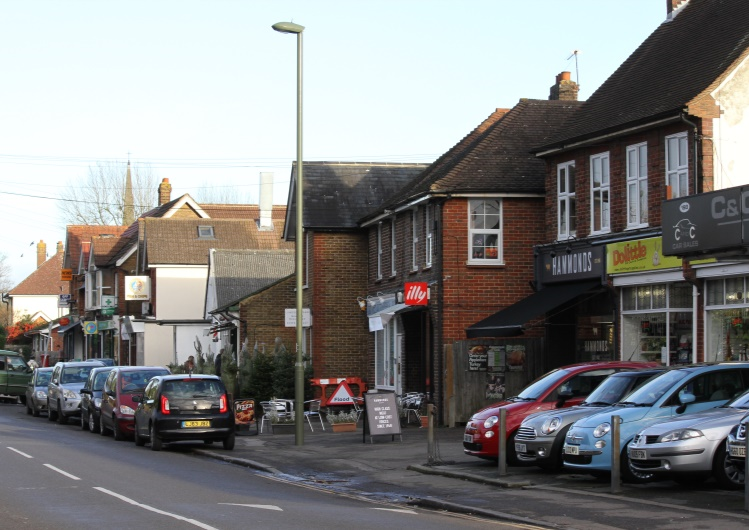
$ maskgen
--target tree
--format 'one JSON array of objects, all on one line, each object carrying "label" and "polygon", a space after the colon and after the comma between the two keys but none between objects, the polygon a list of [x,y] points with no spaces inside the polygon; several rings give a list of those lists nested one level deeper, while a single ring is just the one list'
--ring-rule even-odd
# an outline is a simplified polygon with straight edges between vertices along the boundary
[{"label": "tree", "polygon": [[[118,226],[129,225],[144,213],[156,206],[158,196],[157,179],[149,165],[135,165],[131,168],[129,163],[113,162],[97,162],[96,166],[90,166],[86,182],[82,185],[77,183],[69,183],[63,192],[59,206],[66,224]],[[130,180],[131,186],[127,185]]]}]

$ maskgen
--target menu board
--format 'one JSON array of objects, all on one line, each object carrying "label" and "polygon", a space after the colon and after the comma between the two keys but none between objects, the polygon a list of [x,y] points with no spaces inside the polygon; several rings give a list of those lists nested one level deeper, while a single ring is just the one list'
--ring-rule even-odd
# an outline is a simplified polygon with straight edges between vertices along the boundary
[{"label": "menu board", "polygon": [[395,394],[391,392],[379,393],[374,393],[368,392],[364,394],[368,426],[370,436],[381,435],[401,435],[401,430]]}]

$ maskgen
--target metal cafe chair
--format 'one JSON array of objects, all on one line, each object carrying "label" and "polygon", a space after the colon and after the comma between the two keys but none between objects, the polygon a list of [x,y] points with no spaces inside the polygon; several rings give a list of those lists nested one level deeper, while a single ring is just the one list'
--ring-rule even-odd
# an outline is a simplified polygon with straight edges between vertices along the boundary
[{"label": "metal cafe chair", "polygon": [[271,401],[264,401],[260,402],[263,412],[260,424],[260,433],[262,434],[265,423],[267,422],[272,425],[272,417],[275,416],[279,418],[284,418],[290,415],[293,417],[293,402],[286,400],[275,400]]},{"label": "metal cafe chair", "polygon": [[306,408],[304,415],[309,425],[311,430],[314,431],[312,426],[311,417],[317,417],[321,424],[322,429],[325,430],[324,424],[321,413],[320,414],[321,400],[319,399],[312,400],[304,401]]}]

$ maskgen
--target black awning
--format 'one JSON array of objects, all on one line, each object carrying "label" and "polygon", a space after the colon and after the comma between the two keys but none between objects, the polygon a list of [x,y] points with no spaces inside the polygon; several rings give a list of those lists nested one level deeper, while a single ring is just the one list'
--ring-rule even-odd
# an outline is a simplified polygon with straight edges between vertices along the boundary
[{"label": "black awning", "polygon": [[519,301],[468,327],[466,333],[468,338],[491,337],[509,337],[521,335],[523,331],[523,325],[533,318],[540,316],[585,292],[601,286],[601,280],[567,283],[547,287]]}]

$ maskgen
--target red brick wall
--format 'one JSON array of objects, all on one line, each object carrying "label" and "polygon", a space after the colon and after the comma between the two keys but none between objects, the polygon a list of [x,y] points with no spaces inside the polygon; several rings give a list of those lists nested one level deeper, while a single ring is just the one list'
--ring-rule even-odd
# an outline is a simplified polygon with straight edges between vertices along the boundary
[{"label": "red brick wall", "polygon": [[296,308],[295,279],[294,275],[276,285],[244,300],[240,304],[240,317],[242,321],[240,332],[240,341],[248,340],[248,347],[251,351],[257,342],[260,351],[264,347],[268,350],[273,350],[276,337],[280,337],[288,351],[296,352],[296,327],[285,327],[285,308]]}]

